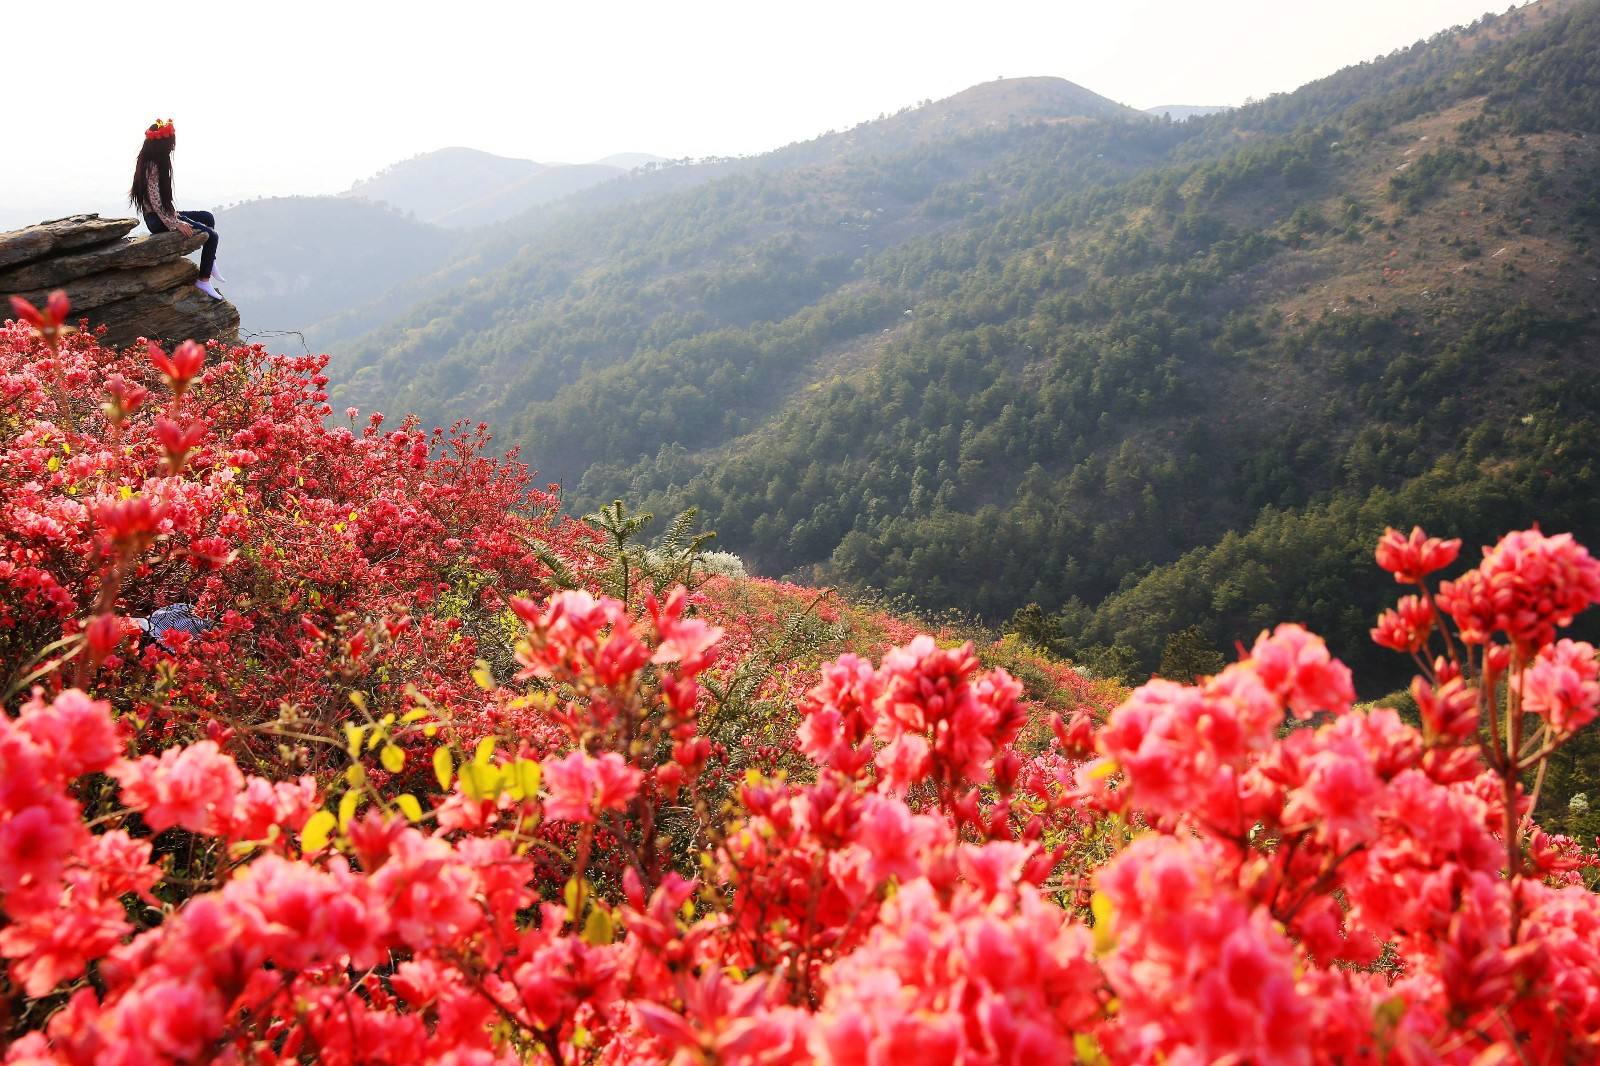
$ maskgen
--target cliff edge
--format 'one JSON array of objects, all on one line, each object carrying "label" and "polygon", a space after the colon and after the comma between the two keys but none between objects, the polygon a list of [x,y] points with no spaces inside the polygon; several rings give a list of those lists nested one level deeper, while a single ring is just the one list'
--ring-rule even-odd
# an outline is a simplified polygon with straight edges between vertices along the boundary
[{"label": "cliff edge", "polygon": [[87,317],[92,327],[105,326],[102,343],[123,347],[141,337],[169,342],[191,339],[237,341],[240,320],[237,308],[227,300],[214,300],[193,287],[199,270],[186,256],[201,247],[205,237],[168,233],[127,236],[139,223],[133,219],[105,219],[89,214],[48,221],[19,230],[0,233],[0,296],[18,295],[41,307],[51,290],[65,289],[71,302],[73,321]]}]

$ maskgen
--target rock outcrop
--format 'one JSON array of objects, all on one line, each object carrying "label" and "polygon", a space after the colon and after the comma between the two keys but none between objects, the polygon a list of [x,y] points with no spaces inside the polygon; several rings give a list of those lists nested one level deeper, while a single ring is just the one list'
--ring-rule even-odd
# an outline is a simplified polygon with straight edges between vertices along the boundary
[{"label": "rock outcrop", "polygon": [[[105,326],[104,343],[121,346],[143,337],[169,342],[187,339],[236,341],[240,322],[238,310],[227,300],[214,300],[193,287],[199,270],[186,256],[201,247],[204,235],[186,236],[175,232],[127,237],[138,224],[134,219],[103,219],[96,215],[78,215],[0,234],[0,296],[17,295],[41,306],[51,290],[65,289],[71,301],[73,319],[87,318],[92,327]],[[0,305],[0,312],[9,318],[9,309]]]}]

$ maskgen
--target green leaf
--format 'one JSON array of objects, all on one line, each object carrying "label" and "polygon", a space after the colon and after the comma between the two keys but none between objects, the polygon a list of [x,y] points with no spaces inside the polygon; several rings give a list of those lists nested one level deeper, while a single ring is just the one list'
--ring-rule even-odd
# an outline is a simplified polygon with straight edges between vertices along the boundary
[{"label": "green leaf", "polygon": [[332,831],[337,823],[334,815],[325,809],[319,809],[307,821],[301,832],[301,851],[306,855],[320,850],[327,846]]}]

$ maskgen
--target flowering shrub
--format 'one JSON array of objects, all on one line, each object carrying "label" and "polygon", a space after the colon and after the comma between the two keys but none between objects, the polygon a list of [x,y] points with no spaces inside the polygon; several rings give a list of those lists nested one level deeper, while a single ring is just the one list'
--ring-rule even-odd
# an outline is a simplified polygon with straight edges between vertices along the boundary
[{"label": "flowering shrub", "polygon": [[[504,594],[547,589],[538,550],[550,548],[580,566],[593,532],[557,517],[554,497],[531,487],[515,462],[488,459],[484,427],[425,432],[411,420],[384,432],[382,416],[329,428],[322,358],[269,358],[260,348],[103,349],[86,334],[52,333],[45,337],[13,328],[0,334],[0,592],[0,669],[15,680],[55,660],[81,685],[93,670],[159,744],[198,725],[236,732],[255,758],[276,759],[283,744],[309,769],[327,760],[304,736],[349,714],[348,691],[360,691],[372,716],[405,711],[408,688],[457,705],[485,701],[469,675],[479,656],[510,666],[510,641],[499,620]],[[211,625],[188,654],[165,659],[157,671],[149,648],[139,655],[129,618],[175,603],[190,603]],[[88,656],[54,641],[88,639]]]},{"label": "flowering shrub", "polygon": [[[1455,580],[1430,586],[1460,544],[1390,532],[1377,560],[1413,592],[1377,621],[1375,640],[1416,657],[1418,721],[1356,703],[1352,677],[1316,636],[1290,624],[1262,634],[1240,660],[1190,686],[1156,679],[1099,715],[1085,688],[1053,715],[1005,668],[984,669],[972,646],[901,633],[879,657],[841,653],[800,684],[770,648],[754,692],[789,711],[760,741],[780,755],[747,759],[726,742],[743,655],[755,653],[748,615],[714,610],[730,591],[543,589],[550,551],[581,576],[592,534],[563,522],[512,466],[483,459],[483,436],[325,429],[317,365],[243,349],[116,354],[64,331],[56,304],[0,334],[5,495],[0,630],[8,690],[0,728],[0,952],[7,1063],[377,1062],[514,1063],[1254,1062],[1569,1063],[1600,1057],[1600,911],[1575,842],[1548,836],[1529,819],[1545,763],[1600,707],[1595,649],[1558,633],[1600,597],[1600,565],[1570,537],[1514,532]],[[198,637],[133,653],[127,613],[182,588],[216,625]]]}]

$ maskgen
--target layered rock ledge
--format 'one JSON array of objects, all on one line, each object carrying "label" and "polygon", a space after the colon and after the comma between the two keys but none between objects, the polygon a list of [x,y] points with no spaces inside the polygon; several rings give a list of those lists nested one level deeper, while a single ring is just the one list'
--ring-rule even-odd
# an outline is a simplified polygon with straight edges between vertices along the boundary
[{"label": "layered rock ledge", "polygon": [[[237,307],[225,300],[214,300],[193,287],[199,270],[186,256],[202,247],[204,235],[185,236],[175,232],[127,237],[139,223],[133,219],[105,219],[91,213],[50,221],[0,235],[0,296],[18,295],[41,307],[51,290],[65,289],[71,302],[73,319],[87,318],[92,327],[106,327],[102,342],[120,347],[143,337],[170,343],[186,339],[236,341],[240,322]],[[0,316],[9,317],[9,310],[0,300]]]}]

